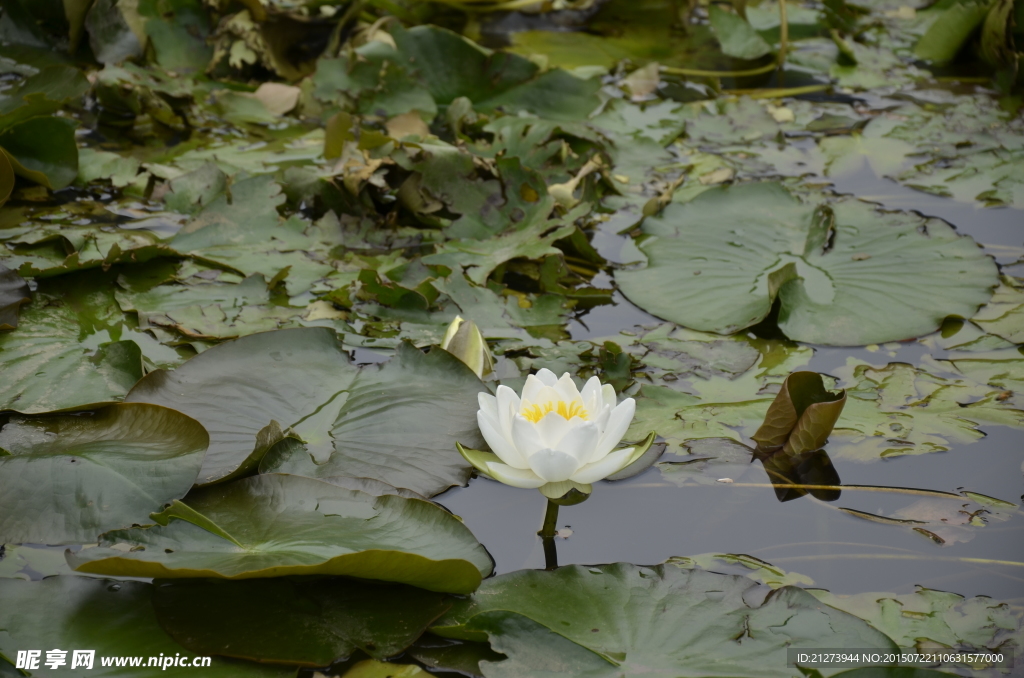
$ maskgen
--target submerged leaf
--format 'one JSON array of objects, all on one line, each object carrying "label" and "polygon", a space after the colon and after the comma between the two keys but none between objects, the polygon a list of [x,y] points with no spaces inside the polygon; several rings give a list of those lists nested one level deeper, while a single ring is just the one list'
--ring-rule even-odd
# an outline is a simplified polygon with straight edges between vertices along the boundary
[{"label": "submerged leaf", "polygon": [[121,576],[180,578],[209,577],[228,579],[250,579],[305,574],[343,575],[408,584],[435,591],[466,593],[473,591],[493,567],[489,555],[460,521],[432,502],[389,495],[376,497],[309,478],[271,473],[199,490],[152,517],[160,525],[106,533],[99,547],[68,554],[68,562],[78,571]]}]

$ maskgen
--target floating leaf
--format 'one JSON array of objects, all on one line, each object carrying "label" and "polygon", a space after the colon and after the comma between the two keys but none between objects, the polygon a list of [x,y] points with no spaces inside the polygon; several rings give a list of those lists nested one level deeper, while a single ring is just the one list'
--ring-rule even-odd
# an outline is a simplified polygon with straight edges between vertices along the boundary
[{"label": "floating leaf", "polygon": [[794,676],[794,671],[786,667],[786,648],[897,647],[891,640],[857,618],[821,605],[802,589],[787,586],[772,592],[745,577],[678,568],[666,564],[654,567],[616,564],[597,567],[569,566],[553,571],[523,570],[486,580],[479,591],[439,620],[433,632],[454,637],[478,638],[485,633],[495,650],[510,656],[506,662],[482,664],[485,676],[534,676],[549,671],[579,675],[609,676],[646,674],[672,676]]},{"label": "floating leaf", "polygon": [[[780,303],[778,326],[793,340],[834,345],[853,345],[905,339],[934,331],[949,314],[970,317],[990,296],[997,279],[994,263],[967,237],[958,236],[946,223],[903,213],[885,213],[857,200],[842,200],[815,208],[796,199],[777,183],[758,183],[708,190],[687,204],[670,204],[660,216],[646,218],[642,228],[647,237],[639,245],[648,259],[646,268],[620,271],[615,275],[623,292],[643,310],[695,329],[729,334],[765,319],[777,297]],[[729,224],[721,228],[706,228],[709,223]]]},{"label": "floating leaf", "polygon": [[750,60],[759,58],[771,52],[771,47],[751,25],[741,16],[727,11],[715,5],[710,5],[708,11],[708,15],[711,26],[717,36],[724,54],[731,57]]},{"label": "floating leaf", "polygon": [[306,328],[254,334],[210,349],[170,372],[159,370],[148,375],[126,396],[129,402],[150,402],[172,407],[198,419],[211,433],[211,444],[198,484],[218,482],[254,470],[263,456],[290,428],[307,443],[308,452],[302,450],[307,475],[367,477],[429,496],[468,479],[470,469],[455,449],[456,440],[482,445],[476,423],[476,394],[484,388],[472,371],[454,356],[440,350],[426,354],[404,343],[393,360],[382,366],[354,367],[331,329]]},{"label": "floating leaf", "polygon": [[375,497],[314,479],[270,473],[192,492],[187,503],[175,502],[163,512],[152,516],[159,526],[108,532],[99,546],[68,554],[68,561],[75,570],[116,576],[245,579],[302,574],[343,575],[409,584],[430,590],[460,593],[472,592],[493,567],[490,557],[465,526],[445,510],[427,501],[390,495]]},{"label": "floating leaf", "polygon": [[[146,667],[151,657],[155,659],[183,657],[190,669],[196,656],[173,641],[157,622],[151,602],[153,586],[138,582],[114,582],[82,577],[61,576],[32,582],[13,579],[0,579],[0,597],[6,602],[0,609],[0,627],[5,631],[0,637],[0,666],[5,665],[8,658],[13,662],[20,649],[64,649],[66,664],[52,672],[45,667],[46,651],[43,650],[39,669],[30,671],[29,675],[43,677],[62,670],[70,675],[75,650],[94,650],[95,654],[91,670],[78,665],[77,670],[89,676],[125,676],[134,671],[123,666],[105,666],[102,659],[122,658],[127,651],[140,658]],[[294,678],[297,669],[215,658],[209,664],[196,671],[212,678]],[[163,666],[156,664],[156,668],[141,669],[134,672],[159,672]]]},{"label": "floating leaf", "polygon": [[64,188],[74,181],[78,173],[78,151],[74,133],[75,121],[66,118],[50,117],[37,117],[0,132],[0,144],[15,174],[53,190]]},{"label": "floating leaf", "polygon": [[443,595],[401,585],[374,585],[367,582],[342,578],[320,579],[294,579],[274,578],[242,581],[169,581],[159,584],[154,590],[153,605],[161,625],[177,642],[199,654],[227,656],[265,662],[319,667],[347,658],[358,649],[379,660],[401,653],[416,640],[434,620],[449,608],[450,604]]},{"label": "floating leaf", "polygon": [[128,336],[116,322],[124,319],[110,295],[109,278],[77,275],[42,281],[33,301],[21,308],[20,328],[13,332],[0,334],[0,357],[5,371],[0,382],[0,410],[13,409],[25,413],[37,413],[121,399],[143,375],[142,352],[134,340],[108,341],[114,337]]},{"label": "floating leaf", "polygon": [[794,456],[820,449],[824,446],[846,403],[846,391],[832,392],[825,389],[822,375],[814,372],[794,372],[784,382],[778,394],[769,409],[764,422],[752,438],[763,453],[780,451],[785,455]]},{"label": "floating leaf", "polygon": [[0,457],[0,542],[60,543],[91,542],[102,532],[148,521],[149,513],[160,509],[165,503],[185,495],[194,482],[209,439],[204,429],[194,420],[178,412],[157,406],[138,404],[113,404],[81,412],[31,416],[9,415],[0,433],[0,447],[10,454]]}]

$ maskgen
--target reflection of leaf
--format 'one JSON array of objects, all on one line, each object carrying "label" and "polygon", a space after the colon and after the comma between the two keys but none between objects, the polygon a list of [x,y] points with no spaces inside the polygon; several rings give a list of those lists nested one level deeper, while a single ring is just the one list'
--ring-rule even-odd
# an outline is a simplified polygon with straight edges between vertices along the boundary
[{"label": "reflection of leaf", "polygon": [[[0,637],[0,666],[8,656],[13,660],[19,649],[36,648],[93,649],[96,653],[92,669],[85,672],[79,666],[80,675],[107,677],[128,675],[125,668],[104,667],[99,658],[116,656],[130,648],[141,656],[183,656],[190,663],[195,656],[173,641],[158,625],[151,602],[153,586],[138,582],[113,582],[81,577],[52,577],[42,581],[0,580],[0,597],[6,602],[0,609],[0,626],[6,630]],[[210,665],[200,672],[211,678],[295,678],[295,669],[213,658]],[[44,669],[29,673],[34,676],[46,676],[55,673]],[[65,671],[71,666],[72,655],[70,651],[66,656]],[[43,609],[48,610],[46,615],[38,613]]]},{"label": "reflection of leaf", "polygon": [[763,452],[773,452],[781,450],[784,455],[798,455],[820,449],[824,446],[846,402],[846,391],[835,393],[825,390],[822,374],[800,371],[787,377],[766,415],[764,422],[752,438]]},{"label": "reflection of leaf", "polygon": [[[23,278],[0,263],[0,331],[12,330],[18,327],[18,317],[20,307],[31,300],[28,284]],[[2,157],[0,157],[0,163],[2,163]]]},{"label": "reflection of leaf", "polygon": [[69,562],[76,570],[120,576],[247,579],[299,574],[326,574],[405,583],[435,591],[466,593],[473,591],[492,568],[491,558],[462,523],[432,502],[389,495],[376,497],[313,479],[271,473],[191,492],[187,504],[176,501],[162,513],[151,516],[160,526],[107,532],[100,546],[68,555]]},{"label": "reflection of leaf", "polygon": [[[841,480],[829,456],[824,450],[818,449],[798,454],[789,454],[784,451],[779,451],[762,459],[762,464],[773,486],[777,499],[781,502],[790,501],[810,493],[816,499],[829,502],[837,500],[841,495]],[[811,487],[788,487],[791,485],[805,485]]]},{"label": "reflection of leaf", "polygon": [[[476,395],[484,387],[468,367],[443,350],[426,354],[404,343],[393,360],[382,366],[358,368],[351,364],[332,330],[319,327],[259,333],[211,348],[173,371],[150,372],[128,395],[128,401],[164,404],[196,417],[211,433],[211,446],[198,481],[201,485],[220,481],[254,469],[268,449],[280,440],[280,431],[292,427],[307,444],[314,459],[326,465],[314,466],[317,476],[341,475],[373,478],[429,496],[468,479],[470,470],[455,450],[456,440],[478,447],[480,439],[476,424]],[[276,435],[270,436],[271,425],[278,426]]]},{"label": "reflection of leaf", "polygon": [[857,618],[821,607],[807,592],[795,587],[778,588],[758,605],[752,602],[769,589],[743,577],[661,565],[653,567],[617,564],[595,567],[571,566],[552,571],[521,570],[485,581],[478,592],[439,620],[434,632],[455,637],[476,637],[486,632],[493,648],[510,656],[508,661],[483,665],[486,677],[550,675],[543,672],[595,676],[648,675],[671,676],[793,676],[793,671],[785,666],[785,647],[895,647],[892,641]]},{"label": "reflection of leaf", "polygon": [[[990,297],[997,273],[993,262],[981,252],[970,238],[958,236],[946,223],[902,213],[884,213],[856,200],[842,200],[816,209],[795,199],[777,183],[756,183],[708,190],[687,204],[670,204],[660,215],[644,220],[640,248],[649,258],[644,269],[619,271],[615,276],[625,295],[646,311],[698,330],[729,333],[756,323],[767,315],[777,295],[781,303],[778,324],[790,339],[834,345],[852,345],[909,338],[934,331],[948,314],[971,315]],[[822,229],[834,229],[833,238],[823,247],[813,247]],[[708,229],[707,223],[726,223],[722,228]]]},{"label": "reflection of leaf", "polygon": [[684,457],[682,461],[663,461],[658,464],[664,478],[678,485],[684,485],[693,482],[700,484],[713,484],[720,479],[736,480],[752,468],[751,463],[753,450],[739,442],[726,438],[703,438],[686,442],[684,446],[691,458]]},{"label": "reflection of leaf", "polygon": [[416,640],[431,623],[450,606],[443,595],[401,585],[375,585],[345,578],[301,580],[275,578],[228,582],[197,580],[166,582],[155,589],[153,603],[160,624],[176,641],[199,654],[228,656],[264,662],[310,666],[325,666],[349,656],[358,649],[380,660],[400,653]]},{"label": "reflection of leaf", "polygon": [[184,496],[194,481],[210,437],[198,423],[181,413],[153,405],[118,404],[67,415],[10,416],[0,433],[0,446],[11,454],[0,458],[0,542],[63,543],[90,542],[101,532],[146,521],[148,514],[171,500]]},{"label": "reflection of leaf", "polygon": [[982,528],[990,523],[1009,520],[1016,511],[1018,505],[976,493],[962,492],[963,496],[951,494],[947,497],[929,497],[920,499],[887,515],[881,515],[840,507],[841,511],[859,518],[884,524],[905,526],[941,545],[969,542],[976,536],[976,528]]}]

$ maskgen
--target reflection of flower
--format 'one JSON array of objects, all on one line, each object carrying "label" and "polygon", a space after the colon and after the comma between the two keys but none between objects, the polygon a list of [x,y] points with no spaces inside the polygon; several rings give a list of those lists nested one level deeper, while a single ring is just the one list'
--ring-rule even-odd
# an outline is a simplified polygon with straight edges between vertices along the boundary
[{"label": "reflection of flower", "polygon": [[632,447],[614,450],[629,426],[635,410],[635,402],[631,397],[618,404],[613,386],[601,384],[597,377],[592,377],[580,392],[567,372],[559,379],[549,370],[544,369],[528,377],[520,399],[511,388],[499,385],[496,396],[480,393],[477,417],[481,432],[499,461],[491,461],[470,455],[466,457],[474,466],[502,483],[523,488],[538,488],[557,483],[566,490],[577,484],[585,486],[617,472],[634,461],[640,449]]}]

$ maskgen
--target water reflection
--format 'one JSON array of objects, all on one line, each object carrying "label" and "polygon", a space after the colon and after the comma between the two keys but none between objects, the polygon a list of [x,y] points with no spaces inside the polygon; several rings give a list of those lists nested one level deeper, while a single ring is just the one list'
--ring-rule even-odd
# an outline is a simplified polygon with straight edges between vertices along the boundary
[{"label": "water reflection", "polygon": [[778,502],[786,502],[809,494],[820,501],[832,502],[838,500],[841,495],[839,474],[824,449],[796,454],[787,454],[781,451],[771,453],[754,450],[754,457],[760,460],[774,488]]}]

